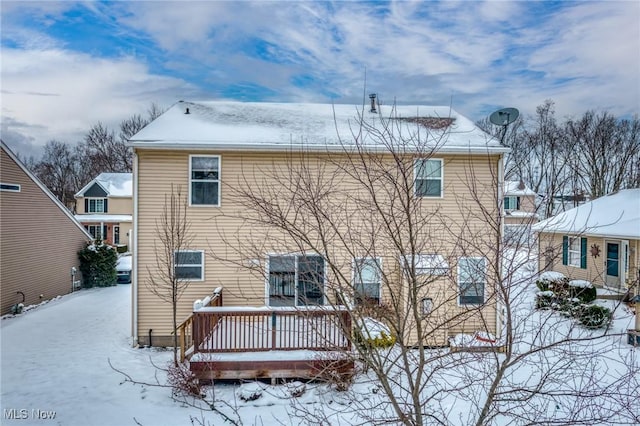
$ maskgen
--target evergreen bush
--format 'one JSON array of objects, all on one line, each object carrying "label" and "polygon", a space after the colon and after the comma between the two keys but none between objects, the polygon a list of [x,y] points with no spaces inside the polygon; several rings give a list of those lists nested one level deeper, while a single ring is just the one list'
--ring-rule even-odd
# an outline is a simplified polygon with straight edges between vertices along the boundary
[{"label": "evergreen bush", "polygon": [[582,306],[578,313],[578,319],[580,323],[587,327],[592,328],[597,328],[602,327],[606,325],[611,321],[612,317],[612,313],[610,309],[596,305],[582,305]]},{"label": "evergreen bush", "polygon": [[104,287],[116,285],[117,281],[116,262],[117,264],[117,251],[110,246],[105,244],[101,241],[97,241],[92,243],[88,243],[85,248],[81,249],[78,253],[80,264],[80,270],[82,274],[82,284],[83,288],[100,287]]}]

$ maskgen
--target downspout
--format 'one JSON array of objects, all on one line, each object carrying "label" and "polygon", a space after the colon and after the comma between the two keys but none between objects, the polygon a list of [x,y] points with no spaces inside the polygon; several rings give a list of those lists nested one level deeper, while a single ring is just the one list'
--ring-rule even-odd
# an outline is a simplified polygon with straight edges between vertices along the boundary
[{"label": "downspout", "polygon": [[[501,153],[498,162],[498,166],[497,175],[498,179],[497,198],[497,206],[499,214],[500,225],[499,232],[500,232],[499,239],[499,247],[502,248],[504,232],[504,220],[502,208],[504,181],[503,172],[504,174],[504,153]],[[500,340],[502,333],[502,321],[503,305],[498,299],[496,302],[496,339]],[[498,277],[501,283],[503,278],[502,267],[503,262],[501,256],[503,251],[502,249],[498,251]]]},{"label": "downspout", "polygon": [[134,148],[133,159],[133,172],[132,176],[133,180],[133,204],[132,231],[133,235],[132,240],[133,244],[132,245],[132,285],[131,284],[132,292],[132,346],[136,346],[138,343],[138,292],[138,236],[138,158],[136,150]]}]

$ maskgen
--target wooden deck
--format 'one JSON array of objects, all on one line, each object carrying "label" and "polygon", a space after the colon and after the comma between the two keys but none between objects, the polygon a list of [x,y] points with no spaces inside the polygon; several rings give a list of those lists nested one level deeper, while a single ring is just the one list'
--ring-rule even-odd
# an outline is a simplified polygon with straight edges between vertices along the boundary
[{"label": "wooden deck", "polygon": [[188,361],[190,368],[199,379],[211,380],[218,379],[292,378],[317,378],[326,375],[346,375],[352,372],[354,364],[348,354],[351,349],[350,340],[345,333],[351,331],[351,321],[348,311],[326,306],[293,308],[289,307],[221,307],[221,291],[219,301],[212,297],[213,306],[204,307],[196,311],[179,327],[182,359]]}]

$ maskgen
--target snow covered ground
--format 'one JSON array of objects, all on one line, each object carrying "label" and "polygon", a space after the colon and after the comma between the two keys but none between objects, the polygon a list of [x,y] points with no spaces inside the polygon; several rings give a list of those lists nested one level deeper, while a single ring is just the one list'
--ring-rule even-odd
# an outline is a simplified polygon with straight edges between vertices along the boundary
[{"label": "snow covered ground", "polygon": [[[149,383],[165,382],[166,376],[151,364],[165,367],[173,355],[167,350],[132,348],[130,338],[130,284],[113,287],[84,290],[57,299],[15,317],[1,320],[1,425],[144,425],[225,424],[223,417],[209,409],[200,411],[189,404],[173,401],[170,388],[135,384],[125,381],[123,376],[110,367],[108,362],[137,381]],[[358,407],[370,406],[381,420],[390,410],[372,375],[359,374],[350,392],[339,392],[323,384],[294,384],[273,386],[260,383],[215,385],[216,408],[235,421],[246,425],[297,424],[315,423],[308,415],[321,409],[328,418],[321,423],[350,424],[357,421],[359,414],[352,403],[355,397]],[[605,344],[617,350],[608,354],[606,362],[612,366],[629,358],[637,362],[639,350],[627,345],[622,337],[607,337]],[[449,419],[453,425],[461,414],[468,412],[471,400],[449,399],[446,395],[439,403],[450,408]],[[627,307],[620,306],[616,311],[613,327],[618,332],[631,326],[633,317]],[[532,284],[521,307],[523,313],[531,311],[536,287]],[[513,380],[534,375],[533,370],[518,370]],[[548,321],[549,311],[534,314],[534,321]],[[571,321],[557,316],[559,327]],[[467,354],[476,361],[484,355]],[[253,394],[261,396],[252,401],[247,401]],[[454,381],[455,375],[451,374],[445,379]],[[308,412],[300,417],[300,409]],[[601,301],[611,305],[612,301]]]}]

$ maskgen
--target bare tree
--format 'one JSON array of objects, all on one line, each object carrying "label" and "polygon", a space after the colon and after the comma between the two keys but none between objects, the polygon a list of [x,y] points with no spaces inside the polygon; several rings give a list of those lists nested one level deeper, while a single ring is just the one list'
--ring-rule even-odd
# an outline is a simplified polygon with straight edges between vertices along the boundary
[{"label": "bare tree", "polygon": [[74,207],[74,195],[77,190],[74,179],[75,165],[77,161],[75,154],[68,145],[60,141],[52,140],[45,145],[43,156],[39,162],[32,162],[31,167],[35,174],[60,201],[66,206],[70,208]]},{"label": "bare tree", "polygon": [[[535,271],[523,268],[531,261],[529,252],[503,248],[501,240],[502,215],[498,195],[498,157],[488,153],[474,159],[459,157],[446,159],[443,167],[459,171],[449,174],[448,186],[457,188],[451,204],[424,201],[419,195],[425,188],[413,178],[423,162],[441,157],[436,154],[449,135],[430,123],[419,121],[411,132],[400,119],[379,117],[384,126],[372,126],[361,116],[352,133],[337,152],[294,151],[263,166],[245,162],[240,180],[226,183],[227,202],[238,206],[232,217],[254,232],[226,229],[229,217],[221,215],[212,218],[218,237],[226,242],[227,253],[213,252],[216,260],[249,269],[271,285],[267,265],[257,266],[255,260],[264,258],[265,253],[302,253],[303,261],[308,261],[310,252],[320,255],[326,274],[316,271],[310,287],[326,289],[325,302],[348,310],[357,331],[344,330],[355,351],[347,354],[363,368],[358,384],[366,380],[371,390],[366,399],[347,390],[348,404],[311,410],[298,406],[299,414],[319,423],[331,422],[339,409],[357,424],[490,424],[499,420],[520,424],[556,424],[625,421],[633,418],[628,412],[617,413],[611,408],[619,404],[630,405],[639,394],[625,385],[638,371],[636,362],[618,366],[614,381],[599,382],[602,359],[614,346],[610,333],[587,333],[572,324],[558,327],[554,315],[533,311],[530,281]],[[466,333],[495,331],[498,324],[497,343],[505,352],[469,353],[430,348],[446,337],[449,330]],[[370,335],[374,323],[390,334],[397,343],[390,348],[380,347]],[[468,401],[464,409],[453,416],[453,406],[461,401]],[[536,374],[524,377],[517,373],[525,367]],[[302,300],[315,297],[302,288]],[[541,165],[550,153],[540,153]],[[540,111],[545,120],[549,111]],[[557,150],[557,139],[550,145]],[[379,291],[367,285],[375,283]],[[550,129],[547,135],[557,138]]]},{"label": "bare tree", "polygon": [[634,184],[637,179],[638,173],[637,168],[640,155],[640,122],[637,118],[632,120],[617,120],[615,116],[605,112],[599,114],[593,111],[588,111],[578,120],[571,120],[567,122],[567,130],[578,149],[572,153],[576,160],[572,164],[572,171],[580,180],[584,187],[589,188],[591,196],[595,198],[623,189],[627,183]]},{"label": "bare tree", "polygon": [[193,238],[190,231],[190,223],[187,218],[187,202],[181,191],[180,186],[174,188],[172,184],[170,193],[165,195],[164,206],[160,218],[156,219],[156,232],[158,244],[154,243],[156,263],[156,269],[148,268],[149,278],[147,285],[151,292],[164,301],[171,304],[172,310],[174,366],[178,365],[177,307],[179,299],[188,286],[189,281],[176,265],[189,262],[183,262],[181,257],[190,255],[182,251],[188,248]]}]

